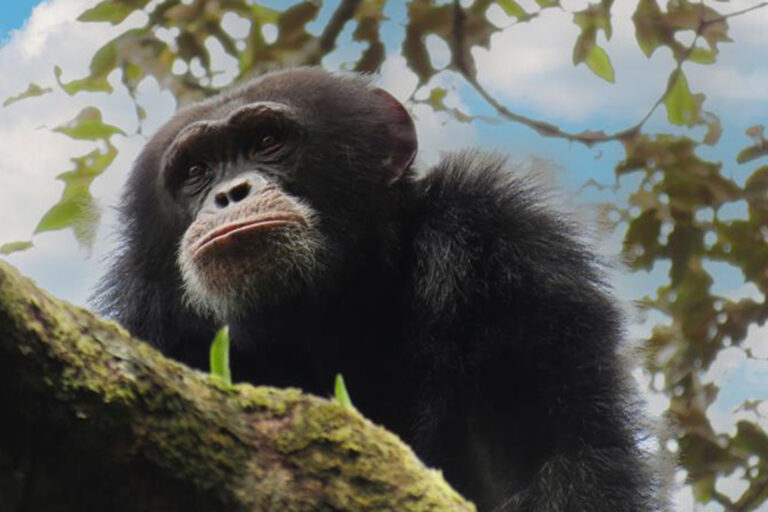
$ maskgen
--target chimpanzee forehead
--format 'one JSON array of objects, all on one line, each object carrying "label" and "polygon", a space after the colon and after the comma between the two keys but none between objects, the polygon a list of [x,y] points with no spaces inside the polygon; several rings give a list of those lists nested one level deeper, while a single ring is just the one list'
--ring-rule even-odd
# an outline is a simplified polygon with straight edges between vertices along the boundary
[{"label": "chimpanzee forehead", "polygon": [[242,86],[223,97],[227,110],[239,108],[244,103],[264,101],[282,103],[302,111],[306,117],[327,116],[336,116],[341,113],[363,110],[372,103],[370,81],[357,75],[336,74],[317,68],[300,68],[267,74]]}]

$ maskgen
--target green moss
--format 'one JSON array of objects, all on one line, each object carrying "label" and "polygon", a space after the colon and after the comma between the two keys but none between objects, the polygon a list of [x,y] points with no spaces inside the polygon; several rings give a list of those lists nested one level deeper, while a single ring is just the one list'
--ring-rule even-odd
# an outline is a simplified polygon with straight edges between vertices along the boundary
[{"label": "green moss", "polygon": [[255,412],[268,411],[280,416],[284,415],[306,397],[302,397],[301,391],[295,388],[279,389],[267,387],[255,387],[248,384],[238,384],[233,387],[237,391],[236,402],[239,408],[246,412]]}]

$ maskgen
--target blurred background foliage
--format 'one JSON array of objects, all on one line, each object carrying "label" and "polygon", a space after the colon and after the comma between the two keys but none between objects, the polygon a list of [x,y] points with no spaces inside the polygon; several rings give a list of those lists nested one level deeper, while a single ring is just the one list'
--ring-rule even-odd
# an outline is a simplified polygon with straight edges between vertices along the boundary
[{"label": "blurred background foliage", "polygon": [[[637,44],[647,57],[666,46],[676,59],[664,93],[637,124],[611,134],[595,129],[572,134],[551,123],[515,113],[496,100],[477,79],[472,48],[489,45],[491,35],[502,29],[488,21],[486,13],[494,4],[519,23],[535,23],[542,9],[564,9],[558,0],[535,0],[537,8],[526,12],[515,0],[480,0],[456,2],[409,0],[400,53],[423,86],[435,75],[448,71],[459,74],[495,112],[495,120],[522,123],[545,137],[555,137],[590,146],[619,141],[625,154],[615,165],[616,185],[602,185],[592,178],[584,185],[618,190],[618,182],[627,175],[638,177],[635,191],[598,206],[606,229],[622,231],[624,259],[630,271],[649,270],[662,261],[670,265],[667,282],[637,304],[642,312],[662,314],[664,318],[645,342],[643,365],[653,391],[668,396],[671,428],[661,435],[659,447],[677,460],[698,503],[735,511],[768,510],[768,436],[757,422],[739,421],[733,435],[716,432],[705,413],[718,395],[718,385],[701,378],[722,350],[741,345],[750,326],[763,325],[768,317],[768,145],[763,125],[745,127],[747,144],[727,165],[749,166],[749,177],[741,186],[723,173],[723,163],[705,160],[696,153],[702,145],[717,145],[722,128],[717,114],[706,109],[705,95],[693,92],[681,65],[717,65],[718,45],[731,41],[728,19],[767,6],[765,2],[737,12],[719,13],[728,3],[638,0],[632,17]],[[121,83],[132,96],[138,121],[147,116],[136,96],[138,84],[151,76],[182,105],[214,94],[234,82],[274,69],[303,65],[318,65],[334,50],[343,28],[353,26],[352,39],[365,45],[359,57],[341,67],[362,72],[377,72],[388,55],[381,28],[392,21],[383,13],[388,0],[338,0],[320,31],[307,28],[323,7],[320,1],[300,1],[283,8],[269,8],[247,0],[104,0],[81,14],[79,21],[119,25],[138,9],[147,13],[145,26],[130,29],[95,50],[87,76],[63,82],[61,69],[55,69],[58,86],[72,96],[82,91],[112,93],[107,76],[119,69]],[[73,168],[57,177],[66,184],[60,200],[41,219],[34,233],[71,228],[80,244],[91,245],[100,213],[90,192],[90,184],[110,166],[118,152],[110,139],[124,130],[105,123],[98,108],[87,107],[54,131],[94,143],[94,150],[72,159]],[[581,31],[572,48],[573,65],[586,65],[600,81],[614,82],[611,57],[598,43],[598,34],[611,38],[613,0],[601,0],[580,11],[568,13]],[[705,264],[712,261],[726,263],[741,270],[745,283],[752,283],[763,298],[733,300],[712,292],[714,277]],[[425,99],[410,98],[407,105],[426,104],[463,122],[473,122],[472,113],[445,106],[446,89],[433,86]],[[208,44],[212,38],[237,62],[237,73],[222,82],[212,70]],[[652,113],[665,109],[669,125],[689,128],[687,134],[647,133],[644,127]],[[718,480],[738,472],[748,484],[740,496],[728,496],[716,489]],[[439,37],[451,52],[447,64],[437,68],[426,43],[427,35]],[[725,203],[746,203],[748,217],[722,220],[717,213]],[[52,89],[32,83],[27,90],[5,100],[4,105],[50,93]],[[234,36],[223,28],[222,17],[233,14],[247,23],[248,29]],[[3,244],[0,252],[6,254],[32,247],[31,240]],[[759,416],[766,410],[760,401],[748,400],[741,406]],[[683,43],[679,34],[693,32],[693,42]],[[745,347],[747,358],[766,358]]]}]

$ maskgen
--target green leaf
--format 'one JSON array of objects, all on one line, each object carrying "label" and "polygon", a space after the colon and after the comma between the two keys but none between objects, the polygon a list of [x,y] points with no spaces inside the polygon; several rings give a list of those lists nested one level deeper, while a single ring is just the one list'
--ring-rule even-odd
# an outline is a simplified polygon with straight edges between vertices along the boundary
[{"label": "green leaf", "polygon": [[647,57],[651,57],[655,50],[665,42],[669,37],[667,24],[659,7],[655,0],[639,0],[637,7],[632,17],[635,27],[635,34],[638,45]]},{"label": "green leaf", "polygon": [[52,92],[52,89],[47,87],[43,88],[35,83],[30,83],[26,91],[18,95],[7,98],[1,106],[6,107],[18,101],[28,98],[41,96],[48,93]]},{"label": "green leaf", "polygon": [[768,451],[768,434],[755,424],[742,420],[737,423],[737,434],[733,439],[733,444],[741,449],[753,454],[760,456],[764,456]]},{"label": "green leaf", "polygon": [[221,379],[228,384],[232,384],[231,374],[229,360],[229,348],[230,344],[229,331],[229,327],[225,326],[218,331],[210,347],[210,374]]},{"label": "green leaf", "polygon": [[115,26],[120,23],[132,13],[139,8],[136,6],[127,5],[126,3],[112,0],[106,0],[101,2],[94,7],[83,12],[77,19],[82,22],[108,22]]},{"label": "green leaf", "polygon": [[695,47],[689,55],[689,60],[696,63],[706,65],[715,63],[716,59],[716,51],[706,49],[699,47]]},{"label": "green leaf", "polygon": [[670,78],[670,84],[664,102],[667,112],[669,122],[676,125],[689,125],[695,118],[695,112],[696,108],[694,99],[688,86],[687,80],[682,70],[676,70]]},{"label": "green leaf", "polygon": [[606,52],[600,47],[598,45],[594,44],[589,51],[586,57],[585,62],[590,69],[599,77],[610,83],[615,83],[614,71],[610,59]]},{"label": "green leaf", "polygon": [[496,0],[497,5],[501,7],[508,16],[513,16],[519,18],[528,18],[529,16],[515,1],[511,0]]},{"label": "green leaf", "polygon": [[82,156],[70,159],[75,165],[75,169],[60,174],[56,178],[66,183],[60,201],[48,210],[36,227],[35,233],[63,229],[71,227],[76,238],[81,245],[87,248],[92,246],[100,216],[100,209],[91,194],[89,188],[93,180],[102,173],[114,160],[117,154],[116,148],[108,140],[106,151],[98,149]]},{"label": "green leaf", "polygon": [[71,227],[76,238],[81,246],[91,248],[100,216],[99,207],[87,188],[83,186],[72,186],[68,185],[65,189],[61,200],[47,211],[34,230],[34,234],[49,231],[55,231]]},{"label": "green leaf", "polygon": [[258,4],[255,4],[251,7],[253,19],[262,25],[267,24],[275,24],[279,19],[280,15],[280,11],[263,6]]},{"label": "green leaf", "polygon": [[765,142],[758,145],[748,147],[740,151],[737,156],[737,163],[742,164],[754,160],[763,156],[768,156],[768,141]]},{"label": "green leaf", "polygon": [[82,140],[93,140],[106,139],[115,134],[126,135],[121,129],[115,126],[103,123],[100,110],[98,108],[90,106],[81,110],[75,118],[66,124],[53,129],[54,132],[61,133],[75,139]]},{"label": "green leaf", "polygon": [[352,403],[344,382],[343,376],[341,374],[337,374],[335,380],[335,401],[343,407],[349,409],[355,409]]},{"label": "green leaf", "polygon": [[78,92],[84,91],[91,92],[111,92],[114,90],[107,80],[107,76],[116,67],[118,58],[117,51],[118,38],[107,43],[98,50],[94,55],[90,64],[90,72],[88,76],[65,83],[61,79],[62,71],[59,66],[55,66],[54,71],[55,75],[60,86],[67,94],[72,95]]},{"label": "green leaf", "polygon": [[446,108],[444,104],[444,100],[447,95],[447,89],[439,87],[431,88],[429,99],[428,97],[427,102],[431,105],[433,109],[438,110],[443,110]]},{"label": "green leaf", "polygon": [[30,248],[34,245],[31,241],[17,241],[4,244],[0,247],[0,254],[4,254],[7,255],[16,252],[25,250]]}]

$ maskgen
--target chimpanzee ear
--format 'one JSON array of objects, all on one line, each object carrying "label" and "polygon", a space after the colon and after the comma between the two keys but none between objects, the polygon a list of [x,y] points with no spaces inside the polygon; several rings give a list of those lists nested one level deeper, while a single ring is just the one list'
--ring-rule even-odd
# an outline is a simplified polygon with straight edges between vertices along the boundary
[{"label": "chimpanzee ear", "polygon": [[389,93],[379,88],[375,88],[372,92],[385,103],[385,107],[390,114],[390,120],[387,124],[391,146],[390,153],[383,164],[390,172],[390,184],[398,181],[414,160],[418,147],[417,137],[414,123],[410,115],[402,104]]}]

